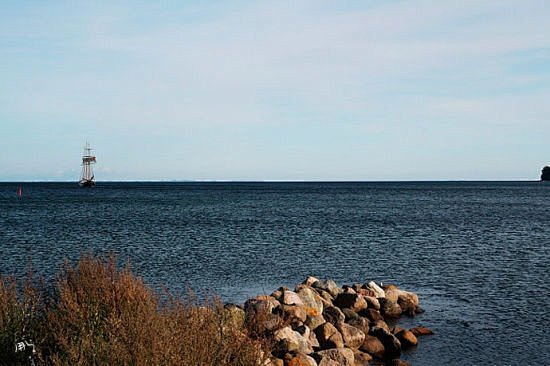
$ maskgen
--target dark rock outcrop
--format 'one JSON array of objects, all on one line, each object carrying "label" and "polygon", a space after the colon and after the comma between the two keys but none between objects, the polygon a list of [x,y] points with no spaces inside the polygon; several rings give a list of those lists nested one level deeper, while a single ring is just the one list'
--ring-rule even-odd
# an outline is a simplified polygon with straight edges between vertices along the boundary
[{"label": "dark rock outcrop", "polygon": [[550,181],[550,166],[546,166],[542,169],[541,180],[542,181]]}]

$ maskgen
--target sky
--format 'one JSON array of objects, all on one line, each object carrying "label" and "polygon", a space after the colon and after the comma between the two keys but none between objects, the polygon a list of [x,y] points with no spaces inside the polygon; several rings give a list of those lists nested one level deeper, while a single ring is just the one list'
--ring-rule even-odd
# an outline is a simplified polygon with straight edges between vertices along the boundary
[{"label": "sky", "polygon": [[541,168],[550,163],[550,2],[546,0],[374,1],[32,1],[0,1],[0,181],[58,180],[78,181],[83,145],[89,140],[98,160],[94,168],[96,180],[364,180],[538,180]]}]

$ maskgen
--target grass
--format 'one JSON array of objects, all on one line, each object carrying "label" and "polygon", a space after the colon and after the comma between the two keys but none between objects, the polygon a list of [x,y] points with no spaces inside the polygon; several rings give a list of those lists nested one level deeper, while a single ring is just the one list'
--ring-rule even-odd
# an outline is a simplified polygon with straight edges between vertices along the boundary
[{"label": "grass", "polygon": [[[75,266],[65,261],[52,287],[47,289],[30,274],[22,281],[11,277],[0,277],[0,364],[19,365],[30,365],[29,355],[37,364],[52,365],[225,365],[255,366],[262,364],[270,353],[269,334],[259,331],[262,327],[259,322],[262,316],[249,317],[248,322],[235,321],[235,315],[227,312],[217,298],[207,298],[199,302],[190,290],[185,296],[174,296],[168,292],[160,294],[145,284],[141,278],[132,273],[129,265],[122,269],[117,269],[115,257],[102,259],[85,254]],[[24,340],[34,343],[37,352],[33,356],[29,348],[24,352],[15,352],[16,343]]]}]

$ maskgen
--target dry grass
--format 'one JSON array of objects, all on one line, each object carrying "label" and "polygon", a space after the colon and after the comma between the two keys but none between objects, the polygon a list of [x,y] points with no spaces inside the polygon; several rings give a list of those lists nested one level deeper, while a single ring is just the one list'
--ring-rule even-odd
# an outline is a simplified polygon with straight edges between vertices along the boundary
[{"label": "dry grass", "polygon": [[246,324],[230,321],[221,303],[214,299],[205,299],[200,306],[195,296],[191,292],[184,298],[165,293],[162,298],[139,278],[132,273],[129,266],[121,270],[117,270],[114,256],[105,261],[86,254],[75,267],[66,262],[58,275],[53,291],[48,295],[27,281],[21,286],[12,278],[0,278],[0,364],[28,364],[27,356],[14,352],[16,342],[26,337],[33,339],[37,347],[37,355],[40,364],[69,365],[246,365],[256,366],[262,363],[265,355],[269,355],[269,346],[255,319]]}]

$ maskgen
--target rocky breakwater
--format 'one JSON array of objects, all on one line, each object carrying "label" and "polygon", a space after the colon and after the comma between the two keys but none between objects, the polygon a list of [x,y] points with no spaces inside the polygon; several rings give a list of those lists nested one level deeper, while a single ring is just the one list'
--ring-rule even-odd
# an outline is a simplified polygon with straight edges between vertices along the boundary
[{"label": "rocky breakwater", "polygon": [[229,304],[225,305],[226,311],[249,322],[253,319],[260,332],[267,335],[272,345],[271,358],[266,366],[334,366],[339,365],[360,366],[372,364],[408,365],[408,363],[399,359],[402,349],[417,346],[417,335],[434,334],[425,328],[404,329],[398,326],[391,328],[386,321],[395,320],[404,314],[412,316],[423,311],[419,306],[419,300],[416,294],[402,290],[395,286],[379,286],[374,282],[338,287],[334,281],[309,277],[302,283],[297,285],[293,291],[285,287],[279,288],[269,296],[263,295],[247,300],[244,306]]}]

